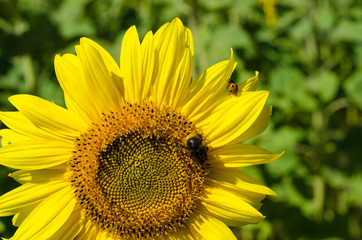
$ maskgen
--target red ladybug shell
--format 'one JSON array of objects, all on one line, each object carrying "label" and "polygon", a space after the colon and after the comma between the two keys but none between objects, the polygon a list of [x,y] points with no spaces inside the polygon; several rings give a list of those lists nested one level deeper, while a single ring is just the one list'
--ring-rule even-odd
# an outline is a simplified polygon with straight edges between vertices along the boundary
[{"label": "red ladybug shell", "polygon": [[236,82],[232,80],[229,80],[228,86],[228,90],[230,94],[236,95],[238,91],[238,86]]}]

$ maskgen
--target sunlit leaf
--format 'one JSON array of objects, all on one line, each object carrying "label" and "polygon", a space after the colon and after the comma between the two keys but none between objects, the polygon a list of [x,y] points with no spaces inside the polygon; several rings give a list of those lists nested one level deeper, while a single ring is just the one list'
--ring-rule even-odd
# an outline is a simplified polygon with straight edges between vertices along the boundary
[{"label": "sunlit leaf", "polygon": [[362,33],[361,35],[362,29],[362,23],[360,22],[354,22],[347,20],[343,20],[338,24],[334,30],[331,35],[331,40],[335,42],[340,41],[357,42],[357,41],[361,42],[362,40]]},{"label": "sunlit leaf", "polygon": [[339,80],[337,75],[333,72],[323,72],[315,78],[313,78],[311,82],[312,88],[319,96],[322,101],[325,102],[331,101],[335,96],[337,93],[339,86]]},{"label": "sunlit leaf", "polygon": [[358,71],[353,74],[346,80],[344,84],[344,88],[347,94],[354,103],[361,109],[362,109],[362,71]]}]

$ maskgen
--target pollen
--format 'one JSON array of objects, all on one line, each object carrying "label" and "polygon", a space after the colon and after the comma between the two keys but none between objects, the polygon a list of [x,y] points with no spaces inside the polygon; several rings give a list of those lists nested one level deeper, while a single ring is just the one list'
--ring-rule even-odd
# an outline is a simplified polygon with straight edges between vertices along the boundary
[{"label": "pollen", "polygon": [[203,188],[204,179],[208,171],[207,163],[202,163],[195,161],[190,150],[185,146],[184,139],[191,134],[196,132],[202,137],[201,132],[183,115],[166,106],[158,106],[146,101],[139,104],[127,103],[119,111],[103,114],[99,121],[92,124],[88,130],[75,140],[75,147],[72,158],[68,161],[68,177],[75,194],[77,201],[81,207],[84,218],[91,221],[115,239],[138,239],[163,237],[186,226],[186,222],[195,210]]}]

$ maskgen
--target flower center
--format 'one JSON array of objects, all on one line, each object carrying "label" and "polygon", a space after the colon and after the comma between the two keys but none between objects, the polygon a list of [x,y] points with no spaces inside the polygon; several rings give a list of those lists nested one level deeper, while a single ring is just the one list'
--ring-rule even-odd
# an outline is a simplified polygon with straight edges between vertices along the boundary
[{"label": "flower center", "polygon": [[[196,131],[195,126],[182,115],[172,110],[168,107],[159,107],[147,101],[140,104],[127,103],[120,111],[108,114],[104,114],[99,122],[94,124],[75,141],[75,149],[72,157],[68,163],[69,177],[77,200],[83,210],[85,218],[92,221],[101,229],[108,232],[113,238],[136,238],[161,237],[184,227],[186,222],[196,207],[207,171],[207,165],[202,161],[196,161],[194,151],[188,148],[185,139]],[[207,147],[202,147],[203,151],[207,151]]]}]

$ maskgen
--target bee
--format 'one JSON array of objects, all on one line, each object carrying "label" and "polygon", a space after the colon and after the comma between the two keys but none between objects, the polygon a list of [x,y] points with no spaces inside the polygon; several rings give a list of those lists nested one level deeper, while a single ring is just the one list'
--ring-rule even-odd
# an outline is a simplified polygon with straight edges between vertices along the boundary
[{"label": "bee", "polygon": [[187,137],[186,138],[185,140],[187,148],[191,151],[191,155],[190,156],[193,160],[198,162],[201,164],[203,164],[207,159],[207,153],[208,149],[207,147],[202,145],[202,139],[200,135],[196,134],[192,134]]},{"label": "bee", "polygon": [[238,86],[236,82],[232,80],[229,80],[228,85],[228,90],[230,94],[236,95],[238,92]]}]

